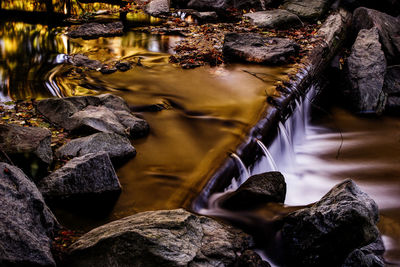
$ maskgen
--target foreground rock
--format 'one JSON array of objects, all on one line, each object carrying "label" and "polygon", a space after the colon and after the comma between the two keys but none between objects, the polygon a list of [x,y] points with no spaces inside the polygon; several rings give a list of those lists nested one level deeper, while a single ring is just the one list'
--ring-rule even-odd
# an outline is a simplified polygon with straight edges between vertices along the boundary
[{"label": "foreground rock", "polygon": [[248,33],[229,33],[225,35],[223,50],[224,57],[228,61],[242,61],[266,64],[280,64],[288,62],[289,58],[297,54],[299,47],[293,40],[283,38],[276,38],[266,37],[260,34]]},{"label": "foreground rock", "polygon": [[124,218],[96,228],[83,236],[71,246],[69,266],[132,266],[132,262],[136,266],[227,266],[232,264],[238,259],[238,255],[249,247],[251,241],[249,236],[228,226],[221,224],[210,218],[198,216],[181,209],[175,210],[144,212]]},{"label": "foreground rock", "polygon": [[395,111],[399,111],[400,109],[400,65],[394,65],[396,66],[391,66],[387,68],[387,72],[386,72],[383,90],[387,95],[387,99],[386,108],[388,110]]},{"label": "foreground rock", "polygon": [[51,122],[64,128],[69,131],[74,131],[82,133],[104,132],[109,133],[116,133],[122,135],[127,135],[133,138],[138,138],[147,134],[149,130],[149,124],[144,120],[136,117],[131,114],[129,108],[124,100],[117,96],[109,94],[95,96],[85,96],[47,99],[37,102],[36,109]]},{"label": "foreground rock", "polygon": [[383,241],[380,235],[376,240],[376,241],[368,245],[361,248],[355,250],[349,254],[344,263],[341,267],[353,267],[357,266],[374,267],[384,267],[385,265],[383,256],[385,249]]},{"label": "foreground rock", "polygon": [[68,61],[73,65],[79,67],[85,67],[92,70],[100,70],[103,66],[103,65],[100,61],[96,60],[92,60],[90,59],[86,56],[82,54],[74,54],[76,55],[69,56]]},{"label": "foreground rock", "polygon": [[250,209],[262,204],[270,202],[274,202],[283,203],[285,199],[286,191],[286,185],[285,180],[283,176],[280,172],[266,172],[258,175],[254,175],[249,178],[235,191],[226,195],[226,197],[220,202],[221,206],[227,209],[234,210]]},{"label": "foreground rock", "polygon": [[6,163],[0,163],[0,232],[0,266],[56,266],[51,253],[51,237],[55,229],[58,224],[52,213],[46,205],[40,193],[33,182],[19,169]]},{"label": "foreground rock", "polygon": [[267,11],[262,11],[251,13],[245,14],[244,17],[249,18],[250,23],[260,28],[275,29],[286,29],[294,27],[301,26],[302,23],[298,16],[291,13],[285,10],[279,9]]},{"label": "foreground rock", "polygon": [[169,13],[170,7],[170,0],[152,0],[146,7],[146,12],[152,16],[156,16],[165,15]]},{"label": "foreground rock", "polygon": [[123,33],[123,26],[122,22],[118,21],[119,22],[114,22],[105,24],[95,23],[89,23],[81,25],[75,27],[70,29],[67,35],[72,38],[78,38],[91,39],[100,37],[115,36],[122,35]]},{"label": "foreground rock", "polygon": [[105,152],[107,153],[112,161],[116,163],[125,161],[130,158],[134,157],[136,154],[135,148],[131,145],[130,140],[126,138],[117,134],[111,133],[98,133],[85,137],[79,138],[72,140],[58,149],[56,152],[56,156],[59,158],[66,157],[76,157],[83,156],[90,153]]},{"label": "foreground rock", "polygon": [[329,0],[288,0],[284,2],[283,7],[288,11],[298,16],[302,19],[311,21],[315,21],[323,17],[327,12],[329,8],[333,1]]},{"label": "foreground rock", "polygon": [[379,37],[377,28],[373,28],[369,30],[361,30],[352,48],[351,53],[347,60],[346,70],[350,88],[350,100],[356,111],[360,113],[372,113],[381,114],[384,109],[386,101],[386,95],[383,91],[384,76],[386,71],[386,60],[379,41]]},{"label": "foreground rock", "polygon": [[356,32],[360,31],[362,29],[369,29],[375,26],[378,30],[379,35],[381,44],[390,65],[400,63],[400,19],[398,16],[397,18],[375,10],[359,7],[354,12],[352,25]]},{"label": "foreground rock", "polygon": [[295,266],[341,266],[349,254],[354,250],[375,241],[379,234],[376,224],[378,221],[378,208],[375,202],[366,194],[362,192],[352,180],[345,180],[333,188],[319,201],[309,208],[302,209],[290,214],[284,219],[283,226],[281,233],[284,249],[288,255],[289,263]]},{"label": "foreground rock", "polygon": [[38,188],[46,199],[54,202],[66,200],[75,200],[80,198],[93,197],[99,198],[103,195],[118,195],[122,189],[117,176],[107,153],[101,152],[96,154],[88,154],[81,157],[74,158],[62,167],[40,181]]},{"label": "foreground rock", "polygon": [[[0,125],[0,150],[6,153],[11,159],[13,163],[24,169],[30,176],[35,178],[38,174],[37,171],[37,167],[46,170],[46,167],[51,164],[53,157],[51,146],[51,133],[48,129],[37,127],[24,127],[16,125]],[[32,166],[37,163],[36,167]]]}]

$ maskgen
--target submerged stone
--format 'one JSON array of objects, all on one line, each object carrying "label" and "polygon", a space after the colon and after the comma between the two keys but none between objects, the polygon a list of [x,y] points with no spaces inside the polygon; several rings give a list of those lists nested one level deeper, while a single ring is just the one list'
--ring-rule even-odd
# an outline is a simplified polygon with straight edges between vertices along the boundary
[{"label": "submerged stone", "polygon": [[74,38],[79,38],[90,39],[97,38],[103,36],[113,36],[122,35],[123,33],[123,23],[119,21],[118,22],[106,23],[107,24],[93,23],[88,23],[70,28],[68,33],[67,34],[69,37]]}]

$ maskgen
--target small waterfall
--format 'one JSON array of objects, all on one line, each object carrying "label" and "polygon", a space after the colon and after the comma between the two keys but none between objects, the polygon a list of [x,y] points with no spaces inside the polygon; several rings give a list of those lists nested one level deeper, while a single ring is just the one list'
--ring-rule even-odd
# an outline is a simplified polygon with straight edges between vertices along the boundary
[{"label": "small waterfall", "polygon": [[263,151],[265,156],[266,156],[269,166],[270,167],[272,171],[277,171],[278,169],[276,164],[271,154],[267,148],[260,140],[256,139],[256,141],[259,146]]},{"label": "small waterfall", "polygon": [[250,176],[249,172],[244,164],[238,155],[234,153],[232,153],[231,156],[232,157],[234,158],[239,168],[240,174],[239,180],[237,182],[237,186],[239,186],[249,178]]},{"label": "small waterfall", "polygon": [[[281,152],[280,156],[283,157],[283,162],[289,170],[292,170],[295,164],[295,155],[293,143],[291,141],[292,138],[289,135],[286,128],[285,127],[281,121],[278,125],[279,129],[279,136],[281,147]],[[283,169],[285,168],[281,168],[279,169]]]}]

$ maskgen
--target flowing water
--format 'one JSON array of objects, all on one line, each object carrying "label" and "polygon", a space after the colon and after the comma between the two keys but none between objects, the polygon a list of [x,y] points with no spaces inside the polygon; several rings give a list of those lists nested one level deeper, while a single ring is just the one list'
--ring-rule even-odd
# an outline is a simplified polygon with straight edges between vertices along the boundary
[{"label": "flowing water", "polygon": [[[191,70],[183,70],[168,63],[168,53],[173,53],[173,47],[180,37],[151,35],[128,30],[124,36],[92,40],[68,39],[64,33],[66,28],[16,22],[0,22],[0,101],[94,94],[110,92],[120,95],[126,99],[130,106],[150,123],[151,131],[148,137],[132,141],[138,152],[137,156],[117,171],[123,188],[121,196],[106,217],[96,218],[61,210],[57,212],[62,222],[71,227],[89,229],[108,221],[146,210],[165,209],[190,206],[191,202],[200,192],[211,176],[247,137],[249,130],[259,119],[266,106],[265,97],[273,92],[273,85],[290,71],[290,67],[274,68],[252,65],[233,65],[214,68],[204,67]],[[310,124],[310,95],[304,99],[296,101],[297,109],[289,120],[280,124],[278,137],[267,147],[259,141],[260,151],[265,156],[250,170],[250,174],[276,169],[284,173],[289,187],[285,204],[296,207],[272,207],[258,212],[272,216],[282,210],[289,211],[316,201],[334,185],[345,178],[352,178],[377,201],[381,212],[380,228],[387,248],[387,259],[394,262],[400,262],[399,242],[400,238],[400,157],[400,119],[393,117],[374,119],[356,117],[341,109],[335,108],[330,116],[321,116]],[[85,53],[91,58],[105,61],[119,59],[141,59],[142,66],[136,66],[129,71],[106,75],[96,72],[78,73],[65,62],[66,54]],[[248,177],[246,165],[242,170],[242,177],[236,177],[230,190],[240,185]],[[208,214],[224,216],[216,206]],[[258,80],[248,72],[263,75],[265,81]],[[161,111],[151,111],[155,104],[164,107]],[[250,220],[252,215],[247,214],[242,217]],[[211,201],[218,199],[218,194]]]}]

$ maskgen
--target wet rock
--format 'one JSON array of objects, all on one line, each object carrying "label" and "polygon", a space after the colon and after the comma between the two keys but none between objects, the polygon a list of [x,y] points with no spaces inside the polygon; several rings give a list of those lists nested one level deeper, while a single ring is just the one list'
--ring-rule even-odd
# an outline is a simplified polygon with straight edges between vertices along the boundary
[{"label": "wet rock", "polygon": [[351,252],[376,240],[379,234],[376,224],[378,221],[378,208],[376,204],[368,195],[361,191],[358,187],[352,180],[348,179],[337,185],[328,192],[324,197],[309,208],[302,209],[292,213],[283,219],[283,226],[280,234],[281,234],[284,250],[289,263],[295,266],[340,266]]},{"label": "wet rock", "polygon": [[100,61],[96,60],[92,60],[90,59],[86,56],[82,54],[76,54],[68,57],[68,62],[75,66],[80,67],[85,67],[89,69],[96,70],[100,70],[103,66],[103,65]]},{"label": "wet rock", "polygon": [[283,8],[290,12],[295,14],[302,19],[311,21],[315,21],[323,17],[327,12],[329,8],[333,1],[329,0],[288,0],[284,2]]},{"label": "wet rock", "polygon": [[16,164],[27,172],[31,177],[36,178],[41,174],[38,169],[46,170],[48,165],[52,164],[53,158],[53,154],[51,148],[51,133],[48,129],[37,127],[24,127],[16,125],[0,125],[0,149],[10,157],[14,164]]},{"label": "wet rock", "polygon": [[116,72],[117,70],[117,68],[112,66],[104,65],[103,65],[100,70],[101,73],[104,74],[111,74]]},{"label": "wet rock", "polygon": [[396,66],[391,66],[387,67],[384,84],[383,87],[383,91],[388,95],[387,99],[386,108],[387,110],[398,111],[400,110],[400,65],[394,65]]},{"label": "wet rock", "polygon": [[392,15],[392,16],[396,16],[400,15],[400,2],[397,0],[341,0],[341,5],[345,7],[347,9],[351,11],[359,7],[364,7],[374,9]]},{"label": "wet rock", "polygon": [[56,151],[56,155],[58,158],[67,157],[79,157],[91,153],[106,152],[109,156],[111,160],[115,163],[123,162],[130,158],[134,157],[136,154],[135,148],[131,145],[130,140],[126,138],[114,133],[98,133],[85,137],[74,139],[69,142],[61,147]]},{"label": "wet rock", "polygon": [[289,58],[297,53],[300,47],[292,40],[284,38],[276,38],[266,37],[262,35],[253,33],[229,33],[225,35],[223,50],[224,57],[229,61],[243,61],[266,64],[280,64],[288,62]]},{"label": "wet rock", "polygon": [[0,232],[0,265],[5,266],[56,266],[51,251],[51,247],[53,231],[58,227],[57,221],[45,203],[42,196],[35,185],[21,170],[14,166],[4,163],[0,163]]},{"label": "wet rock", "polygon": [[338,11],[333,13],[329,15],[317,33],[319,37],[323,39],[328,46],[329,49],[337,49],[338,45],[340,44],[339,40],[343,40],[346,34],[352,19],[352,14],[344,9],[340,8]]},{"label": "wet rock", "polygon": [[144,212],[115,221],[97,228],[84,235],[70,247],[69,266],[132,266],[133,261],[136,266],[228,266],[236,261],[239,253],[247,249],[250,244],[250,237],[242,232],[220,223],[210,218],[198,216],[181,209],[171,210]]},{"label": "wet rock", "polygon": [[233,266],[234,267],[270,267],[271,265],[267,262],[262,260],[262,258],[255,252],[251,250],[247,250],[242,253],[237,261]]},{"label": "wet rock", "polygon": [[275,2],[279,2],[278,1],[270,0],[227,0],[231,7],[238,9],[245,9],[264,10],[269,6]]},{"label": "wet rock", "polygon": [[249,178],[235,191],[227,195],[221,202],[222,207],[232,210],[239,210],[250,209],[259,205],[264,204],[270,202],[274,202],[283,203],[285,199],[286,191],[286,185],[285,180],[283,176],[280,172],[266,172],[258,175],[254,175]]},{"label": "wet rock", "polygon": [[122,98],[111,94],[105,94],[98,96],[86,96],[48,99],[42,100],[36,103],[36,107],[37,111],[47,118],[51,122],[60,126],[70,131],[75,131],[84,133],[97,131],[110,133],[113,132],[122,135],[129,135],[134,138],[143,136],[147,134],[149,130],[149,125],[145,120],[138,118],[131,114],[128,106]]},{"label": "wet rock", "polygon": [[294,27],[302,26],[302,23],[298,16],[291,13],[285,10],[279,9],[274,9],[276,10],[262,11],[246,14],[243,16],[249,18],[250,23],[260,28],[275,29],[286,29]]},{"label": "wet rock", "polygon": [[379,37],[383,50],[390,65],[400,63],[400,17],[393,17],[384,13],[374,10],[362,7],[355,9],[353,16],[353,20],[352,25],[356,32],[360,31],[362,29],[370,29],[375,26],[378,29]]},{"label": "wet rock", "polygon": [[229,6],[226,0],[192,0],[188,2],[187,7],[193,9],[201,11],[223,11],[230,7]]},{"label": "wet rock", "polygon": [[115,66],[118,70],[124,72],[129,70],[130,68],[131,70],[131,64],[128,62],[126,62],[120,61],[116,63]]},{"label": "wet rock", "polygon": [[107,153],[103,152],[88,154],[83,156],[74,158],[68,162],[62,167],[49,175],[39,182],[38,187],[42,193],[46,200],[53,201],[71,200],[87,196],[88,197],[99,197],[103,195],[114,194],[118,194],[121,190],[121,186],[109,157]]},{"label": "wet rock", "polygon": [[350,253],[346,259],[342,267],[357,267],[361,266],[370,267],[381,267],[385,266],[383,255],[385,251],[384,243],[380,235],[374,242],[370,244],[359,249],[357,249]]},{"label": "wet rock", "polygon": [[170,10],[170,0],[152,0],[146,7],[146,12],[152,16],[158,16],[168,14]]},{"label": "wet rock", "polygon": [[92,39],[100,37],[115,36],[122,35],[123,33],[123,23],[119,21],[118,22],[114,22],[105,24],[95,23],[89,23],[77,26],[69,29],[69,31],[67,35],[72,38],[77,38]]},{"label": "wet rock", "polygon": [[378,31],[375,27],[369,30],[361,30],[352,48],[351,53],[346,62],[346,68],[347,78],[349,82],[350,90],[349,94],[352,104],[357,112],[362,113],[374,113],[379,114],[383,112],[386,101],[386,95],[383,91],[384,76],[386,71],[386,60],[379,41]]},{"label": "wet rock", "polygon": [[212,11],[210,12],[198,12],[197,17],[198,20],[203,23],[210,22],[216,22],[218,20],[218,16],[216,12]]}]

